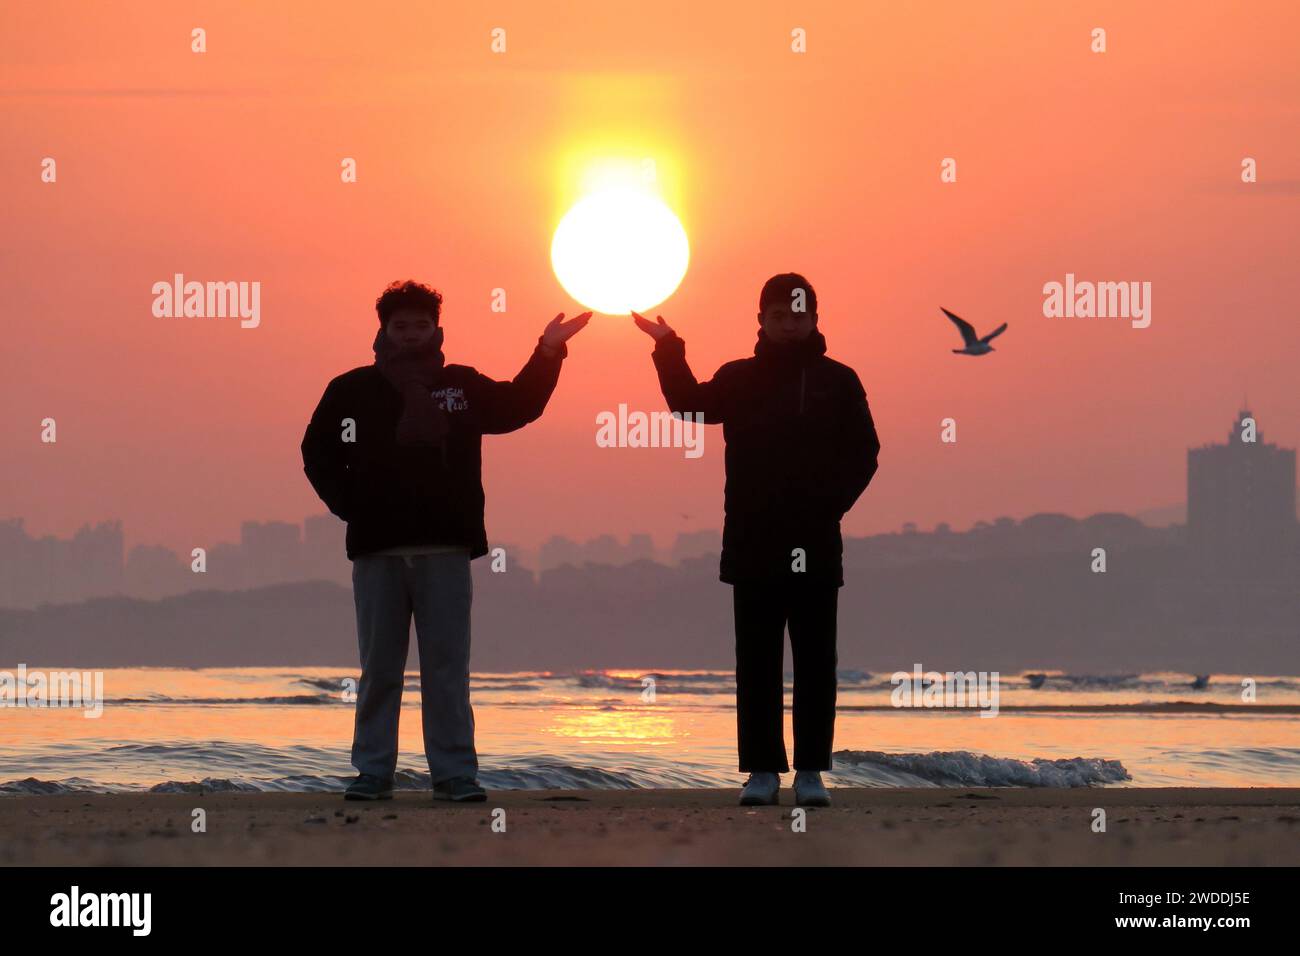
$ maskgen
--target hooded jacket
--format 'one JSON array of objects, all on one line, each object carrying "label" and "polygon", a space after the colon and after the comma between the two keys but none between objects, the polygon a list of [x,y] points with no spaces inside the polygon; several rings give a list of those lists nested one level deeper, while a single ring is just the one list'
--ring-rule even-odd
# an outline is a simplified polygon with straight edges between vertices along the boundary
[{"label": "hooded jacket", "polygon": [[[657,341],[653,356],[663,393],[671,411],[701,413],[705,423],[722,423],[725,442],[725,517],[719,579],[728,583],[786,578],[843,586],[841,519],[860,497],[877,470],[880,444],[863,386],[854,370],[825,356],[825,338],[815,328],[804,341],[786,344],[773,343],[761,329],[753,357],[725,363],[708,382],[698,382],[686,362],[684,341],[675,333]],[[797,571],[797,549],[803,549],[803,570]]]},{"label": "hooded jacket", "polygon": [[[560,344],[554,356],[546,356],[539,345],[512,381],[496,381],[465,365],[445,365],[431,392],[448,417],[449,431],[441,446],[399,444],[395,437],[403,406],[402,395],[373,364],[356,368],[330,380],[308,424],[301,446],[305,475],[330,511],[347,522],[346,547],[348,559],[402,545],[457,545],[469,548],[471,559],[487,553],[481,462],[481,436],[514,431],[541,416],[555,387],[568,346]],[[346,420],[352,420],[352,441],[344,441]]]}]

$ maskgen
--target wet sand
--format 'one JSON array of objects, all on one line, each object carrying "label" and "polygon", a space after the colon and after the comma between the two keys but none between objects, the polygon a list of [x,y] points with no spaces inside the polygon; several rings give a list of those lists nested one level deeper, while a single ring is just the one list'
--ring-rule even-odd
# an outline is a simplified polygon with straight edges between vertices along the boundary
[{"label": "wet sand", "polygon": [[[1187,788],[1037,789],[836,789],[832,791],[835,807],[805,811],[806,832],[795,832],[791,792],[785,788],[781,808],[740,808],[735,790],[493,791],[485,804],[435,804],[428,793],[399,791],[394,800],[374,803],[345,802],[339,794],[264,793],[0,796],[0,865],[683,865],[706,864],[877,865],[1300,865],[1300,788],[1200,789]],[[1092,832],[1093,809],[1106,809],[1107,833]],[[194,809],[205,810],[207,833],[191,832]],[[506,832],[494,832],[493,820],[504,820]]]}]

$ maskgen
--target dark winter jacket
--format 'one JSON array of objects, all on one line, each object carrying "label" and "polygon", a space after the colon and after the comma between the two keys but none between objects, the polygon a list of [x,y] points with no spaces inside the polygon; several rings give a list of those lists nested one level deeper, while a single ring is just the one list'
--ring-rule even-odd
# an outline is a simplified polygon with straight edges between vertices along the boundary
[{"label": "dark winter jacket", "polygon": [[[697,382],[686,361],[684,341],[674,333],[657,341],[653,356],[664,395],[672,411],[702,413],[705,423],[722,423],[725,442],[725,516],[719,578],[728,583],[802,575],[799,579],[843,585],[841,519],[866,488],[877,469],[880,444],[862,384],[853,369],[827,357],[824,337],[815,328],[805,341],[787,344],[774,344],[760,331],[754,357],[725,363],[709,382]],[[795,549],[803,549],[804,570],[799,571]]]},{"label": "dark winter jacket", "polygon": [[[556,385],[567,347],[561,344],[552,358],[541,353],[540,340],[530,359],[511,382],[494,381],[468,366],[446,365],[432,393],[447,413],[451,429],[443,446],[406,446],[396,443],[395,434],[402,407],[402,394],[372,365],[359,367],[334,378],[328,385],[306,430],[301,447],[306,476],[329,510],[347,522],[346,545],[348,559],[396,546],[434,544],[466,546],[474,558],[487,553],[481,466],[481,435],[511,432],[540,417]],[[344,441],[344,419],[353,420],[355,441]]]}]

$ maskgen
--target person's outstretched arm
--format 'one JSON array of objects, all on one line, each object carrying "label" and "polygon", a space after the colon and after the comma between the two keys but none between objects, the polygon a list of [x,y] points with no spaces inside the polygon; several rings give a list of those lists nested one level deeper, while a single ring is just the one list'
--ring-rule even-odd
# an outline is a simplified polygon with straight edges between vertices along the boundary
[{"label": "person's outstretched arm", "polygon": [[866,489],[878,469],[878,459],[881,446],[864,389],[857,375],[850,370],[850,378],[846,380],[847,391],[840,431],[841,438],[838,447],[842,450],[841,499],[839,503],[843,513],[847,513]]},{"label": "person's outstretched arm", "polygon": [[342,421],[347,415],[340,402],[338,380],[334,379],[326,388],[307,426],[301,446],[305,474],[315,491],[331,512],[347,521],[346,480],[346,463],[342,438]]},{"label": "person's outstretched arm", "polygon": [[666,324],[661,316],[657,316],[657,322],[651,322],[636,312],[632,312],[635,325],[655,340],[655,347],[652,356],[659,378],[662,392],[671,411],[683,414],[701,413],[705,423],[719,424],[724,422],[726,414],[725,388],[716,376],[711,380],[702,383],[697,381],[686,360],[684,341]]},{"label": "person's outstretched arm", "polygon": [[541,416],[557,384],[562,362],[567,355],[567,340],[584,328],[593,313],[587,312],[565,322],[562,312],[548,324],[530,358],[518,374],[511,381],[497,381],[479,373],[475,386],[475,402],[480,430],[487,434],[501,434],[520,428]]}]

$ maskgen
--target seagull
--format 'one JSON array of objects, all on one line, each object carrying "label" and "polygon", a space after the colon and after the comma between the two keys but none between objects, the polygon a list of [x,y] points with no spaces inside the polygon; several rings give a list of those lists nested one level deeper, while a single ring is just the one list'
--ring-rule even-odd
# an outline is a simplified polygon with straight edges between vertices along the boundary
[{"label": "seagull", "polygon": [[973,326],[948,310],[941,307],[941,311],[959,328],[964,341],[964,348],[951,350],[957,354],[982,355],[994,350],[988,342],[1006,330],[1009,324],[1004,323],[992,332],[982,338],[978,337]]}]

